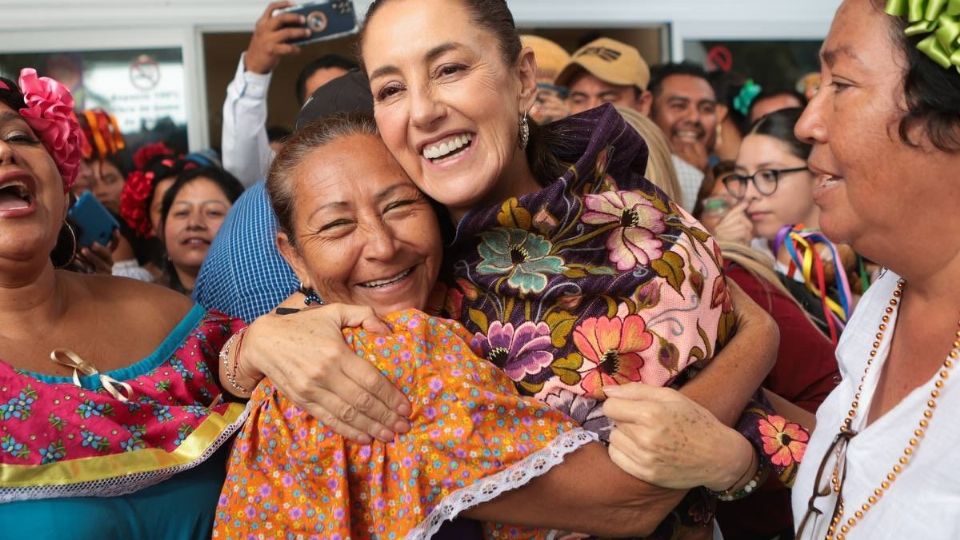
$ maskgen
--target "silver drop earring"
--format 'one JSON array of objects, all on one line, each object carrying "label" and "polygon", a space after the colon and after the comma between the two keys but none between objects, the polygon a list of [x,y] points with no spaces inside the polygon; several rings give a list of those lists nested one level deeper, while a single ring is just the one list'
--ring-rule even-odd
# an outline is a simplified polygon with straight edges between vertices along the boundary
[{"label": "silver drop earring", "polygon": [[518,145],[521,150],[526,150],[529,140],[529,135],[530,129],[526,111],[523,115],[519,122],[519,130]]}]

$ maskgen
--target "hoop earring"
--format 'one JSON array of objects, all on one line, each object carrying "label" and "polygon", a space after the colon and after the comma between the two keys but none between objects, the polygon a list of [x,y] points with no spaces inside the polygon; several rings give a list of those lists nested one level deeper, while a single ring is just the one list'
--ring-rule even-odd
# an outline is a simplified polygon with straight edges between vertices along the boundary
[{"label": "hoop earring", "polygon": [[301,283],[299,288],[299,292],[305,296],[304,303],[307,307],[315,304],[317,305],[323,305],[324,303],[322,299],[315,290],[311,288],[306,286]]},{"label": "hoop earring", "polygon": [[[64,225],[61,229],[59,236],[62,237],[64,228],[65,228],[70,239],[71,246],[68,257],[61,261],[53,260],[54,268],[61,269],[68,267],[73,262],[76,257],[78,249],[78,242],[76,234],[70,223],[64,220]],[[59,255],[60,239],[58,237],[58,243],[50,257],[53,258]]]},{"label": "hoop earring", "polygon": [[519,130],[518,145],[521,150],[526,150],[529,141],[530,129],[526,110],[522,117],[519,121]]}]

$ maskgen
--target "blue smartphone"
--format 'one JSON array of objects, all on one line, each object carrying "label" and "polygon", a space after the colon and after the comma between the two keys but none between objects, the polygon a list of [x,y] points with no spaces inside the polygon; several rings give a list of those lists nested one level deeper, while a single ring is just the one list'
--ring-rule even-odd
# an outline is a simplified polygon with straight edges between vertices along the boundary
[{"label": "blue smartphone", "polygon": [[273,16],[285,13],[295,13],[303,16],[306,20],[305,27],[310,29],[311,33],[308,37],[287,42],[296,45],[303,45],[320,41],[330,40],[357,33],[358,25],[353,0],[321,0],[299,4],[274,11]]},{"label": "blue smartphone", "polygon": [[76,229],[78,245],[82,247],[89,247],[96,242],[103,246],[108,246],[112,240],[114,232],[119,228],[119,224],[113,216],[96,198],[91,192],[87,191],[81,195],[73,206],[68,210],[68,217]]}]

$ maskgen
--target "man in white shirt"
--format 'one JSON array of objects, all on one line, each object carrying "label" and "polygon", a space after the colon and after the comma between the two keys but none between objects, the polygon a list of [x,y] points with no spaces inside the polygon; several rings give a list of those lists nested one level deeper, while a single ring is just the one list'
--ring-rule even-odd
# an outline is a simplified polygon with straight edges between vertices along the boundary
[{"label": "man in white shirt", "polygon": [[[272,72],[283,57],[298,54],[301,49],[287,41],[309,37],[310,33],[303,16],[289,13],[272,16],[275,10],[291,5],[291,2],[274,2],[268,6],[257,22],[248,48],[241,57],[235,77],[228,86],[226,99],[223,106],[222,149],[224,168],[236,176],[247,187],[266,176],[274,155],[269,143],[266,130],[267,110],[266,100]],[[356,63],[344,57],[330,54],[320,57],[308,64],[298,76],[296,94],[300,105],[319,87],[357,67]]]}]

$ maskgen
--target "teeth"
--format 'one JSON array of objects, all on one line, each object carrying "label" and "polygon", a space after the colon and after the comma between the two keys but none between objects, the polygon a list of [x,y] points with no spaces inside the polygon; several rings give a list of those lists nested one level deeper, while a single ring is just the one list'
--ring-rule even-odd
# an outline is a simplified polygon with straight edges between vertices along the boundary
[{"label": "teeth", "polygon": [[14,189],[14,195],[20,198],[28,201],[30,197],[29,191],[27,187],[23,182],[13,181],[0,186],[0,191],[8,189]]},{"label": "teeth", "polygon": [[472,136],[467,134],[461,134],[433,144],[426,147],[422,150],[422,154],[425,158],[433,160],[446,156],[468,145],[472,139]]},{"label": "teeth", "polygon": [[413,268],[412,267],[389,279],[370,281],[359,285],[369,288],[376,288],[386,286],[392,284],[401,280],[406,277],[412,272]]}]

